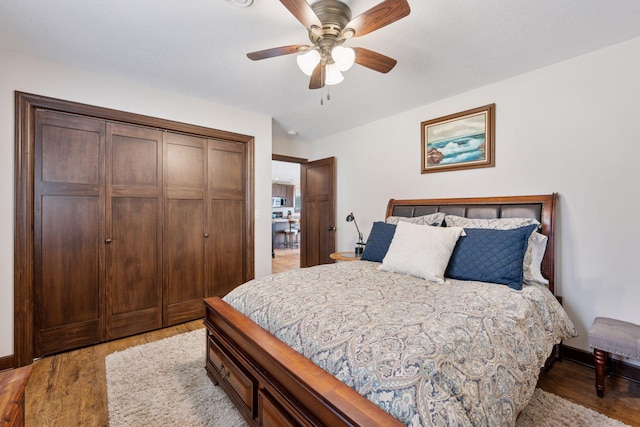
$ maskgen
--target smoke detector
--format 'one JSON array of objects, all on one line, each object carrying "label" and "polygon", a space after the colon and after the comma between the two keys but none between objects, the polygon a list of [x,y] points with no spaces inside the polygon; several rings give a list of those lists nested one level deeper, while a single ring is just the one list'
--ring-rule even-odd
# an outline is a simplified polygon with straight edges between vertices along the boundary
[{"label": "smoke detector", "polygon": [[244,8],[251,6],[254,2],[254,0],[226,0],[228,3],[232,5],[237,7]]}]

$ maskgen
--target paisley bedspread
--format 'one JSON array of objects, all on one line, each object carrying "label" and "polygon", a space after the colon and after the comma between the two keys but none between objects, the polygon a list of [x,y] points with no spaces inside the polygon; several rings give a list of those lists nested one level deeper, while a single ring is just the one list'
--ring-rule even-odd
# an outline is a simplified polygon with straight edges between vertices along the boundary
[{"label": "paisley bedspread", "polygon": [[358,261],[325,265],[277,274],[248,282],[229,293],[224,300],[287,344],[392,415],[409,426],[489,426],[514,425],[517,414],[526,406],[534,391],[539,372],[555,343],[576,335],[574,326],[557,301],[544,286],[525,285],[522,291],[515,291],[506,286],[486,283],[448,280],[443,284],[432,283],[415,277],[377,270],[378,263]]}]

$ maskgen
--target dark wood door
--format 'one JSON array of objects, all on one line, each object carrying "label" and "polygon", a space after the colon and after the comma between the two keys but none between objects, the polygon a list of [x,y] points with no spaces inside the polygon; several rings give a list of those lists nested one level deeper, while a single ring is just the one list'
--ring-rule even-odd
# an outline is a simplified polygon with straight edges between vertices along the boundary
[{"label": "dark wood door", "polygon": [[106,339],[108,340],[162,327],[162,214],[162,131],[124,124],[107,123],[106,132],[106,244]]},{"label": "dark wood door", "polygon": [[102,238],[105,234],[103,213],[105,168],[104,161],[105,128],[104,121],[54,112],[37,110],[35,116],[34,215],[34,291],[35,357],[101,342],[104,337],[103,309],[104,291],[104,243]]},{"label": "dark wood door", "polygon": [[205,295],[204,286],[209,279],[205,261],[205,242],[210,242],[209,233],[206,227],[207,139],[172,133],[165,133],[164,138],[165,161],[164,198],[164,244],[163,248],[164,280],[164,326],[204,317],[204,307],[202,300]]},{"label": "dark wood door", "polygon": [[301,184],[302,204],[301,213],[302,217],[301,226],[301,267],[307,267],[335,262],[328,256],[335,251],[335,232],[336,228],[335,215],[335,157],[309,162],[301,165]]},{"label": "dark wood door", "polygon": [[207,246],[207,259],[210,260],[211,278],[205,290],[206,296],[222,296],[249,279],[245,261],[248,251],[246,244],[246,186],[246,179],[247,175],[246,166],[246,145],[229,141],[215,140],[209,140],[208,151],[209,233],[214,242]]}]

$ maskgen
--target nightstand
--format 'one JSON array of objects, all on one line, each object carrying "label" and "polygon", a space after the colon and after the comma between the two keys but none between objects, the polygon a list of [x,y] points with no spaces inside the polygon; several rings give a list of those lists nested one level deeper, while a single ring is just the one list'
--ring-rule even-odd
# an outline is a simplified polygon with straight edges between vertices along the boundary
[{"label": "nightstand", "polygon": [[353,252],[336,252],[330,254],[330,258],[334,260],[341,261],[353,261],[360,260],[361,256],[362,255],[357,255]]}]

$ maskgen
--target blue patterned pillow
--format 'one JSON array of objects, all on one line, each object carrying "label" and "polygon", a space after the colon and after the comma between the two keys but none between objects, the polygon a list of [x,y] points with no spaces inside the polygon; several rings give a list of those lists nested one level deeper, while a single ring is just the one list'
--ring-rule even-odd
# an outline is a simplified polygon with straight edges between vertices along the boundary
[{"label": "blue patterned pillow", "polygon": [[361,259],[376,262],[382,262],[388,250],[396,229],[396,225],[382,222],[374,222]]},{"label": "blue patterned pillow", "polygon": [[466,236],[460,237],[455,248],[444,276],[455,279],[480,281],[507,285],[514,290],[521,290],[523,281],[523,261],[531,233],[536,229],[538,225],[531,225],[523,227],[507,230],[465,228]]}]

